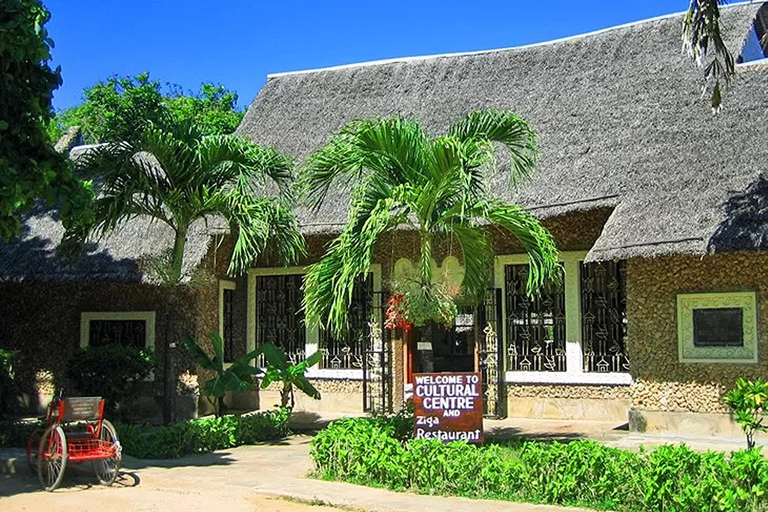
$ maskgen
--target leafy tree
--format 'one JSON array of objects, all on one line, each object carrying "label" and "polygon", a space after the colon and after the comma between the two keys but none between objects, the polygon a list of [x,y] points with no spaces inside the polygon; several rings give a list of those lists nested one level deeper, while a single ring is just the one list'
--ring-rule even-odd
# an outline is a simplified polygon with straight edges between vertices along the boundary
[{"label": "leafy tree", "polygon": [[763,421],[768,411],[768,382],[762,379],[751,381],[739,378],[734,389],[725,394],[724,401],[734,415],[734,419],[742,428],[746,436],[747,450],[755,447],[754,435],[756,431],[768,432],[768,426],[764,425]]},{"label": "leafy tree", "polygon": [[345,331],[355,278],[368,270],[375,244],[387,232],[406,226],[418,234],[420,242],[418,278],[422,287],[430,287],[432,280],[431,258],[435,241],[457,241],[463,255],[465,274],[462,286],[464,296],[474,300],[481,296],[487,285],[492,262],[492,252],[487,230],[480,225],[486,221],[516,236],[530,257],[528,289],[531,293],[559,274],[558,253],[551,235],[535,218],[520,207],[492,198],[486,185],[497,142],[509,149],[510,179],[513,184],[528,177],[534,169],[537,154],[534,131],[523,119],[506,110],[482,110],[470,113],[453,124],[446,135],[429,140],[417,122],[400,118],[353,121],[309,158],[303,173],[309,204],[318,206],[334,181],[350,183],[353,188],[347,224],[340,235],[331,242],[327,254],[309,269],[305,282],[305,310],[308,323],[322,325],[339,335]]},{"label": "leafy tree", "polygon": [[159,81],[151,79],[148,72],[137,75],[123,77],[113,76],[84,90],[83,96],[85,101],[80,105],[60,112],[48,127],[49,136],[54,143],[70,126],[80,126],[86,142],[93,143],[126,140],[150,124],[161,127],[168,128],[177,123],[194,123],[202,136],[233,133],[245,114],[237,108],[238,95],[222,86],[206,83],[202,84],[199,92],[185,94],[179,86],[168,86],[164,88]]},{"label": "leafy tree", "polygon": [[45,126],[52,116],[51,105],[52,92],[61,85],[60,69],[53,70],[49,65],[53,41],[49,38],[45,26],[51,15],[39,0],[3,0],[0,4],[0,105],[0,240],[18,234],[21,225],[20,216],[30,211],[40,197],[52,204],[59,204],[61,219],[66,227],[73,227],[82,222],[90,221],[88,208],[92,194],[90,184],[81,182],[74,176],[71,166],[65,157],[55,152],[46,135]]},{"label": "leafy tree", "polygon": [[[181,281],[183,257],[188,231],[194,222],[207,216],[221,215],[229,222],[235,241],[229,271],[232,275],[245,273],[270,241],[286,264],[295,261],[305,250],[304,239],[298,231],[294,215],[287,205],[293,177],[291,161],[273,149],[261,147],[242,137],[231,135],[216,135],[203,138],[196,128],[187,121],[169,129],[150,125],[132,137],[121,142],[104,143],[87,152],[78,162],[78,167],[84,175],[93,177],[100,182],[100,196],[95,202],[95,222],[88,230],[71,234],[81,242],[91,235],[102,235],[114,229],[122,222],[138,216],[147,216],[172,228],[175,234],[166,282],[173,284]],[[271,182],[281,194],[278,198],[267,197],[265,191]]]},{"label": "leafy tree", "polygon": [[306,379],[305,375],[308,369],[318,363],[322,357],[322,353],[317,351],[306,359],[295,364],[289,363],[287,356],[283,350],[268,342],[261,347],[266,359],[267,365],[266,371],[262,379],[261,388],[265,389],[273,382],[282,382],[281,397],[281,407],[290,407],[292,410],[295,404],[294,386],[312,398],[319,400],[321,396],[319,391]]},{"label": "leafy tree", "polygon": [[188,337],[184,338],[184,346],[199,366],[213,373],[213,377],[206,381],[202,387],[203,393],[214,400],[215,410],[215,415],[220,418],[224,409],[224,397],[227,392],[238,392],[251,390],[254,386],[254,376],[260,374],[261,370],[252,366],[251,362],[261,353],[261,348],[251,352],[233,361],[231,365],[225,367],[224,360],[224,354],[223,341],[218,332],[211,332],[210,337],[212,346],[214,350],[213,356],[209,356],[207,352],[194,340]]}]

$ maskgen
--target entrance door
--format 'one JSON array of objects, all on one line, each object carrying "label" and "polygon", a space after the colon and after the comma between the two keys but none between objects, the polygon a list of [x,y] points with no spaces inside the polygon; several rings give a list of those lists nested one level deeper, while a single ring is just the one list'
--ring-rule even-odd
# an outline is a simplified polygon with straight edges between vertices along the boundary
[{"label": "entrance door", "polygon": [[457,315],[454,324],[450,327],[431,321],[424,326],[413,331],[414,344],[416,349],[414,356],[414,369],[416,373],[459,372],[475,372],[475,328],[474,313],[467,310]]}]

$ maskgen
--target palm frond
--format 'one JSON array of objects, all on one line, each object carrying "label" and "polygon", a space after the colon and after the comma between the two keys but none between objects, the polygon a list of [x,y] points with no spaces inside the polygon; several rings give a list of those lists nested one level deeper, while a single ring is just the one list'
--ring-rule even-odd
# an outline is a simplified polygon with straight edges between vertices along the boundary
[{"label": "palm frond", "polygon": [[457,138],[462,141],[475,140],[476,155],[487,155],[486,142],[497,142],[503,144],[509,150],[510,166],[510,183],[514,185],[529,177],[534,170],[538,155],[536,140],[536,134],[528,122],[512,112],[507,110],[491,110],[473,111],[450,126],[449,135]]},{"label": "palm frond", "polygon": [[550,281],[557,282],[561,277],[561,268],[558,262],[559,258],[559,252],[552,236],[546,228],[533,216],[518,206],[511,205],[495,200],[485,200],[477,203],[473,208],[474,215],[483,218],[496,225],[510,232],[521,244],[529,257],[529,266],[527,290],[531,295]]},{"label": "palm frond", "polygon": [[485,231],[477,227],[461,223],[451,225],[450,230],[461,248],[464,267],[464,279],[462,283],[465,298],[470,301],[474,301],[482,297],[485,290],[489,285],[490,270],[493,266],[493,251]]}]

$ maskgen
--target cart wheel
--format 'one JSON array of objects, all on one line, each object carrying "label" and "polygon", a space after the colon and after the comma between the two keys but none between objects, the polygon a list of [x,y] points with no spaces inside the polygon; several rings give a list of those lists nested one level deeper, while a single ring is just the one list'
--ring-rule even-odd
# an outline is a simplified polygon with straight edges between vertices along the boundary
[{"label": "cart wheel", "polygon": [[61,427],[57,425],[53,425],[46,430],[41,439],[37,459],[38,477],[43,488],[47,491],[52,491],[56,489],[62,481],[67,462],[67,443],[65,434]]},{"label": "cart wheel", "polygon": [[104,485],[112,485],[117,477],[121,466],[122,456],[122,450],[117,435],[115,427],[107,420],[103,420],[101,431],[99,439],[103,441],[108,441],[116,446],[116,450],[114,456],[110,458],[97,460],[93,460],[93,468],[96,476],[99,482]]},{"label": "cart wheel", "polygon": [[26,448],[26,458],[29,469],[32,473],[37,473],[37,459],[40,442],[41,437],[43,433],[43,429],[37,429],[29,435]]}]

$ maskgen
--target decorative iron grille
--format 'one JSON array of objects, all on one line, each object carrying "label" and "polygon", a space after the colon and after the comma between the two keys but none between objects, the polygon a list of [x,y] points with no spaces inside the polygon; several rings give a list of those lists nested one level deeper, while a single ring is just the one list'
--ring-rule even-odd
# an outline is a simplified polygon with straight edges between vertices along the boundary
[{"label": "decorative iron grille", "polygon": [[581,298],[582,344],[585,372],[629,372],[629,364],[626,348],[626,307],[625,262],[602,262],[582,263],[580,268],[581,280]]},{"label": "decorative iron grille", "polygon": [[500,341],[501,317],[501,289],[491,288],[486,291],[483,303],[478,308],[478,322],[479,330],[477,337],[479,343],[478,350],[478,358],[479,368],[482,374],[483,398],[483,414],[488,417],[500,418],[505,416],[504,405],[505,399],[504,388],[503,355],[503,346]]},{"label": "decorative iron grille", "polygon": [[230,289],[223,289],[223,336],[224,362],[232,362],[234,359],[234,290]]},{"label": "decorative iron grille", "polygon": [[368,323],[367,328],[369,340],[363,351],[363,411],[368,412],[376,412],[380,413],[391,412],[393,407],[392,392],[392,344],[390,340],[391,331],[384,328],[383,323],[379,318],[383,318],[383,311],[386,307],[386,301],[382,300],[384,292],[374,292],[373,297],[381,297],[377,302],[374,298],[374,304],[379,304],[382,309],[382,315],[378,315]]},{"label": "decorative iron grille", "polygon": [[566,371],[566,361],[565,334],[566,330],[565,309],[565,295],[562,287],[549,286],[534,296],[529,296],[526,291],[528,271],[528,265],[505,265],[505,294],[508,371],[531,371],[562,372]]},{"label": "decorative iron grille", "polygon": [[346,335],[342,338],[335,337],[325,330],[321,329],[319,335],[319,350],[324,354],[320,364],[320,368],[333,369],[361,369],[363,365],[363,358],[369,339],[369,323],[374,316],[373,302],[373,276],[369,272],[365,278],[361,277],[357,279],[353,292],[352,300],[348,312],[348,319],[349,323]]},{"label": "decorative iron grille", "polygon": [[146,341],[146,320],[109,320],[90,320],[89,331],[89,346],[102,346],[112,344],[118,344],[139,349],[144,349]]},{"label": "decorative iron grille", "polygon": [[[303,281],[303,275],[276,275],[274,276],[258,276],[256,283],[256,338],[257,344],[272,343],[281,348],[285,351],[291,363],[296,363],[305,357],[306,333],[302,303],[303,294],[301,288]],[[263,356],[259,356],[257,364],[263,367],[265,363]]]}]

